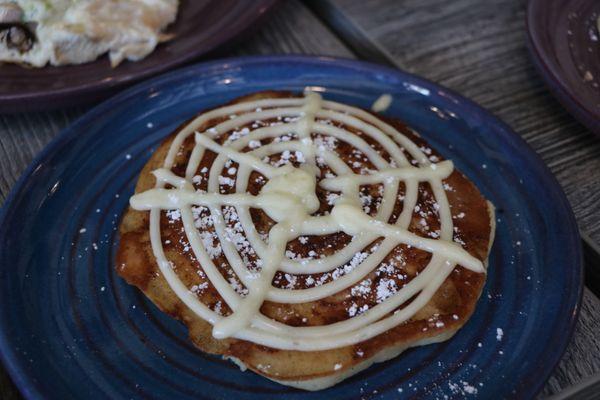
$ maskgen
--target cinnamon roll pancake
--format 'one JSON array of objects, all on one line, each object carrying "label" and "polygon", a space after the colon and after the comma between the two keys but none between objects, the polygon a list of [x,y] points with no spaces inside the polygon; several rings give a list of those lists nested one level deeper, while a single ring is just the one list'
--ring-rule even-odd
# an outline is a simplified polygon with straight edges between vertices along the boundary
[{"label": "cinnamon roll pancake", "polygon": [[120,226],[120,241],[116,267],[121,277],[138,288],[163,311],[187,325],[191,341],[202,351],[219,355],[276,382],[308,390],[319,390],[333,385],[376,362],[393,358],[407,348],[447,340],[467,322],[475,307],[485,282],[488,256],[495,230],[493,206],[464,175],[403,123],[348,105],[326,100],[313,91],[298,95],[282,92],[262,92],[236,99],[227,105],[203,112],[183,125],[163,142],[141,172],[135,191]]}]

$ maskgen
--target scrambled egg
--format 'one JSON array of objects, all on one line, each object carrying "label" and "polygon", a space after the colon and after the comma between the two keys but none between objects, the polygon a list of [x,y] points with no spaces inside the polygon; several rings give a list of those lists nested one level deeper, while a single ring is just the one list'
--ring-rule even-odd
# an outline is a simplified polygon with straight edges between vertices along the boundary
[{"label": "scrambled egg", "polygon": [[24,63],[37,67],[42,67],[48,64],[54,65],[79,64],[92,61],[107,52],[112,66],[116,66],[125,59],[135,61],[142,59],[153,51],[157,44],[170,38],[161,31],[176,19],[178,0],[0,0],[0,61]]}]

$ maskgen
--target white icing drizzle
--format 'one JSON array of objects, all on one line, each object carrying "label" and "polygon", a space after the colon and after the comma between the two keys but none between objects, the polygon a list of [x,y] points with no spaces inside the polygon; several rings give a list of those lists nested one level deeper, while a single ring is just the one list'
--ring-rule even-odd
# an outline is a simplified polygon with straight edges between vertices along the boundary
[{"label": "white icing drizzle", "polygon": [[373,104],[371,108],[373,112],[383,112],[387,110],[390,106],[393,100],[391,95],[389,94],[382,94]]},{"label": "white icing drizzle", "polygon": [[[157,181],[155,188],[132,196],[130,203],[133,209],[150,211],[150,233],[152,248],[160,270],[174,292],[196,314],[213,325],[213,337],[220,338],[234,337],[275,348],[307,351],[324,350],[358,343],[382,333],[409,319],[428,302],[456,265],[484,273],[484,264],[453,241],[453,223],[442,180],[453,172],[451,160],[432,164],[415,143],[378,118],[358,108],[322,99],[317,93],[307,92],[304,98],[264,99],[244,102],[215,109],[198,117],[178,133],[172,143],[162,168],[154,171]],[[433,253],[425,269],[398,291],[360,315],[326,326],[294,327],[275,321],[260,313],[260,307],[266,299],[280,303],[301,303],[323,299],[355,285],[378,266],[398,244],[404,244]],[[206,276],[233,312],[225,318],[204,304],[181,282],[163,251],[160,227],[160,210],[179,210],[189,243]],[[194,223],[192,207],[206,206],[211,214],[216,234],[229,264],[247,291],[245,295],[238,293],[218,270],[210,256]],[[351,271],[323,285],[295,290],[275,288],[271,283],[277,271],[293,274],[312,274],[329,272],[346,263],[377,238],[385,239]],[[287,242],[304,235],[322,235],[341,231],[352,236],[352,241],[333,255],[316,259],[292,260],[285,255]],[[440,239],[423,238],[407,230],[417,199],[419,182],[428,182],[439,206]],[[222,210],[224,206],[234,207],[248,241],[261,261],[260,271],[249,270],[235,246],[226,238],[226,226]],[[325,135],[347,142],[363,153],[378,170],[367,174],[357,174],[334,152],[314,142],[313,134]],[[359,196],[360,185],[383,184],[383,199],[374,218],[363,211]],[[194,190],[192,180],[207,149],[218,154],[210,170],[206,193]],[[288,122],[249,130],[244,135],[221,144],[214,140],[223,134],[251,123],[280,117],[290,118]],[[171,172],[175,158],[185,139],[193,134],[196,142],[187,166],[184,178]],[[219,194],[219,176],[229,159],[238,163],[234,194]],[[249,213],[249,208],[260,208],[276,222],[265,241],[257,232]],[[303,161],[299,169],[290,164],[274,167],[262,158],[285,151],[301,152]],[[327,190],[339,192],[330,215],[314,216],[320,205],[316,194],[316,184]],[[392,158],[389,163],[362,138],[346,130],[324,122],[327,119],[361,131],[378,142]],[[258,171],[268,179],[257,196],[246,193],[251,171]],[[386,223],[392,214],[401,180],[405,186],[403,209],[395,224]],[[292,134],[292,139],[263,145],[246,152],[241,151],[256,141]],[[319,180],[321,172],[316,164],[319,157],[336,175]],[[203,132],[196,129],[216,117],[231,117]],[[417,161],[417,166],[411,165],[404,154],[402,147]]]}]

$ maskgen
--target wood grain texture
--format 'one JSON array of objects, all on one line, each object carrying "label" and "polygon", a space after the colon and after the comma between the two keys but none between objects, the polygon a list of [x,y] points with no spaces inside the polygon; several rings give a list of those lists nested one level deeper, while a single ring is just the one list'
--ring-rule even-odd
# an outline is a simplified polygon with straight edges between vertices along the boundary
[{"label": "wood grain texture", "polygon": [[[367,2],[359,0],[308,1],[312,9],[361,57],[396,66],[442,84],[478,102],[512,126],[542,157],[561,183],[572,205],[582,232],[595,243],[600,243],[600,209],[597,205],[600,200],[600,141],[566,113],[545,87],[531,63],[525,42],[525,4],[515,0],[457,0],[450,2],[439,0],[374,0]],[[586,288],[580,316],[573,339],[561,361],[539,397],[546,397],[556,393],[600,371],[600,302],[596,296]],[[592,252],[587,252],[588,266],[598,262]]]},{"label": "wood grain texture", "polygon": [[558,393],[563,390],[580,382],[584,379],[600,372],[600,338],[598,334],[600,331],[600,300],[586,288],[584,294],[579,319],[574,332],[573,338],[559,364],[554,371],[540,395],[540,399]]},{"label": "wood grain texture", "polygon": [[549,400],[565,400],[569,399],[586,400],[597,400],[600,395],[600,372],[594,375],[585,379],[580,383],[565,390],[549,398]]},{"label": "wood grain texture", "polygon": [[84,109],[73,109],[61,111],[42,113],[14,114],[0,116],[0,198],[3,203],[9,191],[25,168],[40,151],[54,136],[82,113]]},{"label": "wood grain texture", "polygon": [[231,50],[230,55],[244,55],[293,54],[300,54],[323,55],[350,58],[355,58],[354,54],[334,35],[332,31],[315,17],[310,10],[297,0],[282,1],[275,9],[263,26],[247,41],[239,44]]}]

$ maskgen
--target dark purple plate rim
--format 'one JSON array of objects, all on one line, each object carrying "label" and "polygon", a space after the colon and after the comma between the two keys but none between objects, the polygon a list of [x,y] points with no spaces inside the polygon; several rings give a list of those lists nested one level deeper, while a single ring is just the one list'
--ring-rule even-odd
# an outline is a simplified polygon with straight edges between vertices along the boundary
[{"label": "dark purple plate rim", "polygon": [[535,0],[530,0],[527,7],[526,24],[528,50],[532,56],[533,63],[543,79],[559,101],[571,114],[593,132],[600,135],[600,110],[597,114],[584,102],[580,99],[563,78],[559,68],[548,53],[537,28],[536,15],[538,15],[537,9],[541,7],[547,6],[546,0],[537,1]]}]

